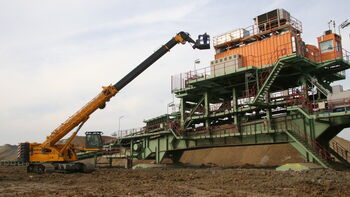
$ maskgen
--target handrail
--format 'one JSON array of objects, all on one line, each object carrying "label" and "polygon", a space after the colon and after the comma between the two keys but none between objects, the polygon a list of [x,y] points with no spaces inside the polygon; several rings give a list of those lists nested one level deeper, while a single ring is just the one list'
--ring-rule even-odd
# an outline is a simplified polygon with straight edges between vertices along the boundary
[{"label": "handrail", "polygon": [[314,150],[324,159],[328,161],[332,161],[334,159],[331,157],[331,153],[326,149],[328,148],[323,147],[316,139],[312,139],[311,136],[307,134],[308,133],[302,131],[298,125],[292,121],[290,121],[292,126],[293,131],[302,139],[303,139],[305,143],[309,145]]},{"label": "handrail", "polygon": [[145,133],[145,127],[140,127],[138,128],[134,128],[130,129],[120,130],[117,132],[116,133],[116,137],[118,138],[128,136],[130,135],[141,134]]},{"label": "handrail", "polygon": [[[305,55],[305,57],[314,62],[321,63],[328,60],[329,59],[322,59],[322,55],[321,51],[314,51],[311,53],[307,53],[307,55]],[[350,52],[345,49],[346,48],[341,48],[341,50],[335,52],[337,57],[340,58],[342,58],[345,62],[350,63]]]},{"label": "handrail", "polygon": [[[261,131],[262,132],[274,132],[285,131],[288,126],[287,123],[289,122],[285,120],[277,121],[273,121],[273,123],[272,124],[270,120],[256,120],[258,121],[253,121],[237,124],[227,124],[223,125],[211,126],[207,129],[205,126],[194,128],[183,130],[181,127],[179,122],[173,121],[169,121],[168,124],[168,129],[170,129],[180,136],[192,136],[196,135],[201,134],[205,131],[209,134],[217,135],[221,135],[237,133],[241,132],[248,133],[253,134],[251,133],[257,134]],[[271,126],[273,126],[274,130],[271,130]],[[261,129],[257,129],[258,127],[263,128]]]},{"label": "handrail", "polygon": [[315,140],[314,140],[312,145],[313,145],[314,148],[322,157],[328,161],[332,161],[334,159],[331,157],[331,153],[326,149],[328,148],[323,147],[320,143]]},{"label": "handrail", "polygon": [[347,161],[349,161],[350,159],[349,151],[350,153],[350,151],[345,148],[338,143],[334,141],[332,141],[330,145],[330,148],[336,152],[343,158]]},{"label": "handrail", "polygon": [[[286,19],[285,23],[281,24],[279,24],[280,20],[278,17],[270,18],[268,20],[261,22],[268,25],[265,25],[271,28],[267,29],[261,29],[258,25],[254,24],[249,26],[245,28],[240,28],[229,31],[219,35],[213,37],[213,43],[214,47],[219,47],[224,44],[230,42],[238,41],[242,39],[258,35],[265,34],[270,31],[281,27],[290,26],[294,28],[300,32],[302,32],[302,23],[297,19],[291,16],[290,15],[290,19]],[[231,33],[232,34],[233,32],[234,36],[232,37]]]},{"label": "handrail", "polygon": [[311,119],[311,116],[302,108],[298,106],[291,106],[288,108],[287,106],[287,110],[297,110],[298,111],[308,119]]},{"label": "handrail", "polygon": [[[192,86],[188,83],[191,81],[201,79],[206,79],[211,77],[215,77],[235,72],[241,69],[231,64],[225,64],[218,68],[210,66],[194,70],[191,70],[187,72],[178,74],[171,76],[171,90],[172,92],[190,87]],[[252,55],[243,57],[242,63],[242,67],[254,66],[265,65],[271,65],[270,67],[272,68],[274,64],[278,61],[280,57],[290,54],[288,51],[290,50],[291,42],[287,42],[276,47],[276,50],[259,56],[254,56]],[[249,57],[249,61],[247,61],[248,57]]]},{"label": "handrail", "polygon": [[[306,101],[301,97],[303,94],[295,93],[284,95],[279,98],[285,98],[285,101],[291,105],[286,110],[297,110],[305,116],[306,118],[311,119],[311,114],[317,114],[327,112],[332,112],[344,108],[344,110],[350,110],[350,97],[348,98],[337,99],[325,101],[324,102],[329,105],[323,110],[318,110],[318,102],[309,102],[301,107],[300,108],[300,104],[302,104]],[[123,130],[119,131],[117,137],[122,137],[128,135],[142,134],[146,132],[151,129],[157,129],[160,124],[155,125],[142,127],[138,128]],[[218,113],[233,109],[232,100],[221,102],[210,106],[210,113]],[[168,124],[163,124],[164,128],[162,129],[168,129],[173,127]],[[298,131],[300,130],[294,122],[293,127]],[[291,104],[289,98],[295,98]],[[303,135],[303,132],[299,132],[300,135]],[[308,111],[305,111],[305,107],[307,107]],[[184,131],[178,132],[183,133]],[[239,105],[244,105],[243,103]],[[239,108],[237,105],[237,109]],[[179,128],[179,124],[178,126],[177,128]]]},{"label": "handrail", "polygon": [[344,60],[349,63],[350,63],[350,52],[343,48],[342,47],[342,52],[343,60]]}]

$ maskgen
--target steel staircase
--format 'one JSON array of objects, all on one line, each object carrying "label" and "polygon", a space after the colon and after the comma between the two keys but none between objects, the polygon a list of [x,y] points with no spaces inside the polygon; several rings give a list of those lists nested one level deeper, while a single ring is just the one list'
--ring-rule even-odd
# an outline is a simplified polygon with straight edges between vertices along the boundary
[{"label": "steel staircase", "polygon": [[199,107],[204,101],[205,98],[204,95],[201,99],[191,111],[190,113],[185,120],[185,124],[184,122],[185,128],[191,124],[193,120],[191,118],[195,113]]},{"label": "steel staircase", "polygon": [[[325,148],[323,148],[325,153],[328,152],[327,154],[331,154],[332,155],[345,165],[349,167],[350,167],[350,151],[346,149],[338,143],[334,141],[332,141],[331,143],[330,141],[329,147]],[[305,117],[305,118],[310,119],[311,119],[310,115],[306,112],[300,107],[296,106],[292,106],[287,108],[288,111],[297,111]],[[302,135],[297,135],[300,139],[303,137],[299,137]],[[304,142],[306,141],[304,140],[303,140]],[[295,130],[297,130],[296,128]],[[295,131],[294,133],[296,133]],[[299,132],[300,134],[300,131]]]},{"label": "steel staircase", "polygon": [[299,135],[299,134],[294,131],[290,130],[286,130],[286,134],[291,138],[301,147],[308,153],[311,158],[319,163],[322,167],[327,168],[332,168],[332,165],[330,164],[331,158],[330,154],[328,151],[315,141],[311,142],[311,144],[310,145],[310,141],[305,139]]},{"label": "steel staircase", "polygon": [[258,102],[262,103],[264,102],[264,98],[268,93],[271,86],[279,74],[280,71],[282,70],[284,63],[280,62],[280,60],[276,62],[271,71],[267,77],[264,81],[258,92],[252,102],[254,104],[258,103]]},{"label": "steel staircase", "polygon": [[323,82],[319,82],[317,78],[315,77],[310,76],[312,75],[306,74],[305,75],[308,81],[316,87],[317,87],[317,88],[320,92],[326,96],[332,93],[331,92],[329,89],[325,88],[325,86],[321,83]]}]

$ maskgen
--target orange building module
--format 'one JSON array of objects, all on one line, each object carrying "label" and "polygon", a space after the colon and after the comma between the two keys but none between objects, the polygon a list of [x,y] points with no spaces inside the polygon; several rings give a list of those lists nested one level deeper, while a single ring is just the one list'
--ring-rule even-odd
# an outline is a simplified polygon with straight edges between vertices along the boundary
[{"label": "orange building module", "polygon": [[278,61],[279,58],[290,54],[296,54],[305,57],[314,62],[324,61],[342,57],[341,37],[338,35],[331,32],[330,30],[325,32],[325,35],[318,37],[318,47],[304,43],[301,37],[302,29],[302,23],[298,20],[294,18],[285,9],[277,9],[270,12],[258,16],[254,18],[254,25],[245,28],[240,28],[220,35],[213,38],[214,46],[216,51],[215,58],[217,60],[234,55],[240,55],[242,58],[242,63],[241,67],[254,66],[258,67],[271,64]]}]

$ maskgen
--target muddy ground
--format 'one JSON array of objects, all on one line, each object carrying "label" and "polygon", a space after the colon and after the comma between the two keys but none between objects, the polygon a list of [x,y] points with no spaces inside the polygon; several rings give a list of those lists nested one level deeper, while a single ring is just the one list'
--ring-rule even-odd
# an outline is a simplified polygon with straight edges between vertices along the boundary
[{"label": "muddy ground", "polygon": [[130,170],[118,168],[109,168],[98,169],[94,172],[89,174],[75,173],[77,174],[66,174],[56,173],[39,175],[37,174],[27,174],[24,167],[8,167],[0,166],[0,196],[350,196],[350,171],[315,170],[300,172],[278,172],[272,169],[234,169],[213,167],[211,168],[166,167],[168,168],[145,169]]}]

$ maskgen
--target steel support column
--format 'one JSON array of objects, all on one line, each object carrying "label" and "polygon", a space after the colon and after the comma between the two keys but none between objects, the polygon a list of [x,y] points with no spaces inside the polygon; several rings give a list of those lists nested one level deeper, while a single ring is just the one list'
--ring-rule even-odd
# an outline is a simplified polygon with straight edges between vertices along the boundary
[{"label": "steel support column", "polygon": [[210,117],[209,113],[210,109],[208,108],[210,107],[209,104],[209,95],[208,91],[205,91],[204,94],[204,104],[205,106],[204,107],[206,120],[205,118],[205,125],[207,129],[208,129],[210,125],[209,122],[209,115]]},{"label": "steel support column", "polygon": [[182,128],[184,127],[185,121],[185,117],[186,119],[185,114],[185,99],[184,97],[180,99],[180,110],[181,116],[180,123]]},{"label": "steel support column", "polygon": [[234,119],[233,123],[236,125],[238,124],[237,105],[238,105],[236,92],[236,88],[233,88],[232,91],[232,96],[233,106],[233,110],[235,113],[233,115],[233,121]]}]

